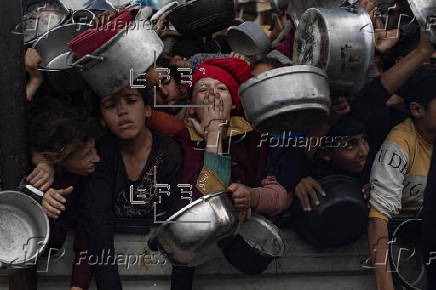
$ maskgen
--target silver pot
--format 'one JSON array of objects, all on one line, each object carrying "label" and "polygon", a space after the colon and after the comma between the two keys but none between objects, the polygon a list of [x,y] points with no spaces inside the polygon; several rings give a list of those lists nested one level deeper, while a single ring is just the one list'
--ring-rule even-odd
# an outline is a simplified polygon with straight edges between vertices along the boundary
[{"label": "silver pot", "polygon": [[239,224],[239,220],[232,203],[230,191],[221,191],[200,198],[179,211],[173,215],[153,233],[149,243],[167,255],[168,260],[173,264],[187,266],[196,266],[203,263],[219,254],[218,241],[235,233]]},{"label": "silver pot", "polygon": [[14,191],[0,191],[0,267],[13,268],[19,268],[31,266],[35,264],[37,258],[45,248],[48,242],[49,236],[49,221],[41,206],[34,200],[30,197],[20,192]]},{"label": "silver pot", "polygon": [[78,91],[84,88],[85,84],[80,74],[73,67],[70,60],[73,56],[68,44],[71,39],[90,28],[90,25],[73,23],[57,27],[43,35],[32,46],[37,50],[43,60],[38,69],[43,72],[53,88],[57,90],[58,92],[67,93]]},{"label": "silver pot", "polygon": [[315,127],[327,120],[330,108],[330,93],[328,81],[326,74],[320,69],[309,65],[299,65],[279,68],[268,71],[248,80],[240,86],[239,93],[247,119],[250,121],[257,130],[275,133],[291,130],[298,131]]},{"label": "silver pot", "polygon": [[153,63],[163,50],[163,43],[157,34],[147,22],[137,21],[128,25],[102,46],[92,53],[84,56],[72,64],[78,69],[85,80],[98,95],[105,96],[115,93],[122,88],[128,85],[140,75],[144,73]]},{"label": "silver pot", "polygon": [[229,45],[232,49],[232,51],[246,55],[254,55],[261,54],[265,52],[270,48],[271,44],[270,40],[267,35],[261,27],[257,24],[253,22],[247,21],[237,26],[232,26],[228,28],[227,33],[227,40]]},{"label": "silver pot", "polygon": [[62,3],[58,2],[59,3],[45,3],[42,5],[37,5],[31,10],[23,16],[23,20],[14,26],[11,30],[12,33],[17,34],[23,34],[25,44],[30,43],[36,40],[36,39],[52,29],[66,22],[67,19],[70,15],[70,11],[64,7]]},{"label": "silver pot", "polygon": [[430,39],[432,43],[436,45],[436,2],[433,0],[408,0],[411,9],[418,22],[421,26],[423,30],[430,32]]},{"label": "silver pot", "polygon": [[370,18],[367,12],[358,5],[354,8],[349,9],[343,8],[336,8],[324,9],[312,8],[306,11],[300,19],[300,23],[296,31],[295,36],[293,60],[295,64],[306,64],[315,66],[324,70],[329,78],[330,86],[333,95],[347,96],[351,93],[360,89],[367,79],[373,59],[375,48],[374,29]]},{"label": "silver pot", "polygon": [[299,0],[290,0],[288,6],[288,13],[290,17],[293,21],[296,28],[299,24],[299,20],[302,15],[307,9],[312,8],[339,8],[344,2],[344,0],[303,0],[305,1]]},{"label": "silver pot", "polygon": [[250,219],[242,223],[240,227],[238,232],[247,244],[253,249],[261,255],[270,258],[275,258],[284,256],[287,247],[286,243],[282,237],[279,230],[277,226],[273,224],[270,220],[260,215],[253,215]]}]

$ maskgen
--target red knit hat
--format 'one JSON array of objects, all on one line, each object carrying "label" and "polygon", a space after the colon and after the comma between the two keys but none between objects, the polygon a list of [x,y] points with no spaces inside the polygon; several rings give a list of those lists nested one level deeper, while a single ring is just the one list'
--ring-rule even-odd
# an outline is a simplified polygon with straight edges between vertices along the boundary
[{"label": "red knit hat", "polygon": [[249,79],[250,73],[250,67],[245,61],[235,58],[221,58],[219,59],[209,59],[205,61],[196,68],[192,78],[192,88],[196,82],[202,78],[209,77],[218,80],[226,85],[230,92],[232,99],[232,103],[236,106],[235,110],[238,114],[243,107],[238,94],[239,85]]}]

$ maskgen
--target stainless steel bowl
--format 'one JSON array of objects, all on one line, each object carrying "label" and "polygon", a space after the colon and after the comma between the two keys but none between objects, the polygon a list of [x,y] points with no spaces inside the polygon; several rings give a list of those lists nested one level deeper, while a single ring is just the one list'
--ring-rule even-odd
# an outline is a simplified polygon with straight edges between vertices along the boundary
[{"label": "stainless steel bowl", "polygon": [[41,206],[34,200],[30,197],[20,192],[14,191],[0,191],[0,267],[26,267],[26,265],[34,263],[37,256],[40,255],[47,245],[49,237],[49,221]]},{"label": "stainless steel bowl", "polygon": [[221,191],[200,198],[179,211],[170,217],[164,224],[157,228],[150,239],[149,244],[155,244],[160,251],[166,254],[169,261],[173,264],[187,266],[196,266],[216,256],[219,252],[217,242],[223,238],[235,233],[239,224],[239,220],[232,203],[230,195],[231,191]]},{"label": "stainless steel bowl", "polygon": [[411,9],[418,22],[421,26],[423,30],[430,32],[430,39],[432,43],[436,45],[436,1],[432,0],[408,0]]},{"label": "stainless steel bowl", "polygon": [[324,70],[329,78],[330,86],[333,95],[340,96],[347,96],[358,90],[366,83],[373,60],[375,48],[374,29],[370,18],[367,12],[359,6],[350,9],[342,8],[312,8],[306,11],[302,16],[298,27],[295,34],[294,51],[293,58],[294,64],[306,64],[315,66]]},{"label": "stainless steel bowl", "polygon": [[257,130],[267,132],[299,131],[315,127],[327,120],[329,113],[331,101],[328,80],[326,74],[320,69],[313,66],[305,65],[299,65],[270,70],[250,79],[240,86],[239,93],[247,119],[248,119]]},{"label": "stainless steel bowl", "polygon": [[43,72],[46,78],[55,90],[61,93],[71,93],[79,91],[85,87],[85,83],[80,74],[71,64],[73,56],[68,43],[71,39],[90,28],[92,26],[85,24],[72,23],[60,26],[59,26],[48,32],[42,36],[35,42],[33,43],[33,47],[37,50],[43,60],[38,69]]}]

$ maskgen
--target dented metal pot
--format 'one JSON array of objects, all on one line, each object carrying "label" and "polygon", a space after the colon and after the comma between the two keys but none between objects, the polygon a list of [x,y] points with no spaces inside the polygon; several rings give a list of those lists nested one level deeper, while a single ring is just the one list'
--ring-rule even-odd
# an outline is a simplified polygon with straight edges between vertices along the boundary
[{"label": "dented metal pot", "polygon": [[248,119],[257,130],[267,132],[299,131],[315,127],[327,120],[329,114],[331,101],[328,80],[326,75],[321,69],[308,65],[298,65],[279,68],[268,71],[248,80],[240,86],[239,93],[247,119]]},{"label": "dented metal pot", "polygon": [[136,21],[128,25],[102,46],[96,50],[91,54],[86,55],[72,64],[78,69],[85,80],[98,95],[105,96],[113,94],[133,81],[150,67],[163,50],[163,42],[148,23],[141,21]]},{"label": "dented metal pot", "polygon": [[299,26],[296,31],[295,36],[293,60],[295,64],[302,64],[312,65],[323,69],[326,73],[329,79],[332,95],[341,96],[347,96],[361,88],[367,80],[373,59],[375,47],[374,29],[370,18],[367,12],[359,6],[347,8],[331,8],[327,9],[319,8],[312,8],[306,11],[301,17]]}]

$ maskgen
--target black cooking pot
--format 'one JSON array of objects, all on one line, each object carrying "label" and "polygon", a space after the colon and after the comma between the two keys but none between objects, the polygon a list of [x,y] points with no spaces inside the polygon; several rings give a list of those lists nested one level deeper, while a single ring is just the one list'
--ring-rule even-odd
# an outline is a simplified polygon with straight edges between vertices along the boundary
[{"label": "black cooking pot", "polygon": [[185,36],[189,35],[194,36],[202,36],[219,31],[232,25],[234,18],[234,2],[231,0],[194,0],[173,9],[168,16],[169,21],[171,22],[179,33]]},{"label": "black cooking pot", "polygon": [[346,246],[356,241],[366,230],[368,219],[368,207],[366,202],[363,197],[360,183],[357,179],[343,175],[333,175],[317,180],[326,193],[326,197],[320,197],[320,204],[312,209],[310,212],[304,212],[299,202],[296,202],[296,216],[295,225],[297,233],[306,241],[316,246],[323,248],[333,248]]}]

